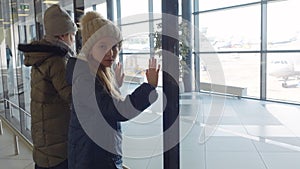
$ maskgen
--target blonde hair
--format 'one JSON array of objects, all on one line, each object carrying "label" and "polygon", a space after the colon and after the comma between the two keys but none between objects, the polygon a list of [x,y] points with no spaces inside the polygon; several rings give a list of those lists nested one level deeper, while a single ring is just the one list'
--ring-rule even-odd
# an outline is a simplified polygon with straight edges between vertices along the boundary
[{"label": "blonde hair", "polygon": [[93,74],[94,72],[98,80],[100,80],[103,84],[105,88],[114,98],[122,100],[124,98],[120,95],[122,94],[117,90],[117,87],[114,74],[113,75],[112,71],[110,67],[105,67],[102,65],[98,63],[93,59],[91,55],[89,55],[88,60],[89,66]]},{"label": "blonde hair", "polygon": [[114,75],[113,75],[110,67],[106,68],[103,66],[90,55],[90,52],[93,46],[97,41],[103,37],[107,36],[111,36],[118,41],[122,41],[122,36],[119,28],[110,21],[106,19],[100,14],[94,11],[91,11],[84,14],[80,20],[81,33],[82,37],[82,44],[83,46],[81,50],[81,56],[86,57],[88,63],[91,70],[96,76],[104,85],[107,90],[113,97],[118,99],[122,99],[120,92],[117,89]]}]

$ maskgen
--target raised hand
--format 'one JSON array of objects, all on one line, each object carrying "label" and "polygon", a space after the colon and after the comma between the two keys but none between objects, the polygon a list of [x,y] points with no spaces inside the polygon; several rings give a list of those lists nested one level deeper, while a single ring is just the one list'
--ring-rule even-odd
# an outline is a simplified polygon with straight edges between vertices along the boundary
[{"label": "raised hand", "polygon": [[120,88],[122,86],[124,79],[125,74],[122,72],[122,65],[119,61],[114,70],[115,74],[115,75],[117,86],[118,87]]},{"label": "raised hand", "polygon": [[159,78],[158,74],[160,69],[160,67],[159,63],[157,67],[157,60],[154,58],[150,58],[149,61],[149,67],[146,71],[146,75],[148,83],[155,87],[157,87],[158,83],[158,76]]}]

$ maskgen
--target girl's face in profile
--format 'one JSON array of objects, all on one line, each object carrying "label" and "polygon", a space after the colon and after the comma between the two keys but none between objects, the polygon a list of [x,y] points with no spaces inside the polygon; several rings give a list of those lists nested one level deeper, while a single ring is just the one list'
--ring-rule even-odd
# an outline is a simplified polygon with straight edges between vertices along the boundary
[{"label": "girl's face in profile", "polygon": [[119,51],[119,43],[114,39],[110,37],[104,37],[106,38],[101,38],[93,47],[91,51],[91,53],[92,57],[102,65],[105,67],[111,67],[117,56]]}]

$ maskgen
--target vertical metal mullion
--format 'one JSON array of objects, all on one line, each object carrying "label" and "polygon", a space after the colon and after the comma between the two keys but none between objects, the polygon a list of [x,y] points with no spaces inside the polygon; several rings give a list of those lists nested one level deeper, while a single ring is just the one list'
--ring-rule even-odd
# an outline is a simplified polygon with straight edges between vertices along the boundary
[{"label": "vertical metal mullion", "polygon": [[[11,12],[12,22],[12,39],[11,37],[12,43],[13,45],[11,49],[15,51],[16,51],[17,41],[17,37],[20,44],[20,34],[19,20],[20,22],[18,15],[18,6],[19,4],[17,0],[11,0],[11,8],[12,14]],[[20,96],[19,93],[19,86],[23,80],[22,79],[22,68],[19,68],[17,67],[18,63],[16,62],[17,60],[16,58],[17,52],[15,52],[15,56],[14,54],[15,60],[15,65],[11,65],[11,69],[14,69],[14,66],[15,66],[15,70],[13,76],[16,77],[17,89],[15,91],[15,88],[16,86],[13,86],[14,91],[13,90],[13,95],[17,94],[15,92],[16,91],[18,92],[17,101],[19,103],[14,103],[19,105],[16,106],[22,107],[21,106],[25,107],[24,102],[24,97]],[[23,112],[19,111],[21,110],[17,108],[17,109],[19,113],[19,123],[14,121],[10,121],[16,126],[20,125],[19,126],[20,132],[23,133],[25,125],[25,120]],[[15,24],[17,24],[17,30],[15,30]],[[12,107],[11,105],[10,109],[10,111]],[[12,80],[14,81],[14,77]]]},{"label": "vertical metal mullion", "polygon": [[43,36],[43,27],[41,15],[43,9],[43,5],[41,1],[33,0],[34,6],[34,18],[35,24],[36,36],[36,40],[41,40]]},{"label": "vertical metal mullion", "polygon": [[164,169],[179,169],[180,165],[180,147],[179,142],[180,138],[179,131],[179,88],[178,84],[179,80],[179,62],[178,57],[179,53],[178,32],[178,0],[162,0],[162,49],[163,86],[163,93],[167,96],[163,98],[163,105],[167,105],[166,106],[163,113],[163,147],[164,153],[163,160],[164,164]]},{"label": "vertical metal mullion", "polygon": [[[182,71],[183,75],[184,89],[185,92],[191,92],[193,88],[193,84],[191,82],[193,81],[192,69],[192,55],[191,51],[192,47],[192,37],[191,36],[183,38],[188,41],[187,44],[189,48],[187,54],[183,60],[185,61],[186,65],[186,67],[182,67],[183,70],[184,68],[184,71]],[[183,0],[182,3],[182,23],[186,22],[186,25],[189,32],[191,32],[192,31],[191,24],[192,26],[191,21],[192,1],[185,1]]]},{"label": "vertical metal mullion", "polygon": [[[199,31],[199,14],[194,14],[194,52],[194,60],[195,78],[195,91],[200,91],[200,54],[198,54],[200,48],[199,47],[200,44],[199,43],[200,36]],[[194,12],[198,12],[199,10],[199,0],[194,0]]]},{"label": "vertical metal mullion", "polygon": [[109,20],[114,21],[114,1],[112,0],[106,0],[107,8],[107,17]]},{"label": "vertical metal mullion", "polygon": [[150,52],[150,57],[154,57],[154,27],[153,12],[153,0],[148,0],[149,16],[149,36]]},{"label": "vertical metal mullion", "polygon": [[98,5],[94,4],[92,6],[93,11],[97,11],[97,6]]},{"label": "vertical metal mullion", "polygon": [[[84,0],[73,0],[74,20],[78,27],[80,26],[76,23],[79,23],[80,18],[84,13]],[[75,39],[76,41],[75,45],[76,43],[76,52],[79,53],[81,49],[82,45],[81,39],[81,35],[78,33],[77,32]]]},{"label": "vertical metal mullion", "polygon": [[121,4],[120,0],[116,0],[117,14],[117,19],[118,23],[117,23],[120,27],[121,23]]},{"label": "vertical metal mullion", "polygon": [[[121,25],[121,20],[122,22],[121,15],[121,4],[120,0],[116,0],[117,14],[117,23],[120,29],[121,30],[122,30]],[[123,52],[120,52],[119,55],[119,62],[122,63],[123,63]]]},{"label": "vertical metal mullion", "polygon": [[16,69],[17,88],[18,95],[19,109],[20,122],[20,126],[21,132],[23,135],[26,131],[26,127],[25,124],[26,124],[25,120],[26,120],[24,112],[23,113],[22,109],[25,110],[25,97],[24,88],[23,74],[23,68],[21,64],[21,67]]},{"label": "vertical metal mullion", "polygon": [[[23,71],[22,60],[20,60],[20,68],[16,68],[17,89],[18,95],[19,108],[20,124],[21,133],[24,135],[25,135],[26,129],[26,124],[25,120],[26,120],[24,112],[21,110],[24,109],[25,111],[25,105],[24,88]],[[21,29],[19,29],[23,26],[18,25],[18,33],[19,43],[27,43],[27,39],[26,26],[24,25],[25,26]],[[25,36],[24,41],[21,41],[21,34],[24,33]],[[25,19],[22,19],[23,23]],[[20,58],[22,58],[21,56],[20,54]],[[23,31],[25,32],[21,32],[22,31]]]},{"label": "vertical metal mullion", "polygon": [[261,57],[261,64],[260,69],[261,67],[260,74],[261,81],[260,86],[260,99],[262,100],[266,100],[267,86],[267,73],[266,75],[267,69],[267,30],[267,0],[262,0],[261,3],[261,49],[260,53]]}]

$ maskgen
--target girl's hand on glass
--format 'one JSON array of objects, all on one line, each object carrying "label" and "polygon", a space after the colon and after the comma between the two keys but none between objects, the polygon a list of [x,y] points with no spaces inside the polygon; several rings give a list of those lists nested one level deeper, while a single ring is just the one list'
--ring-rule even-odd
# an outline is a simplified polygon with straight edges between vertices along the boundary
[{"label": "girl's hand on glass", "polygon": [[118,64],[116,66],[114,70],[115,74],[115,75],[117,86],[118,87],[120,88],[122,86],[124,79],[125,75],[122,70],[123,70],[122,65],[119,61]]},{"label": "girl's hand on glass", "polygon": [[146,71],[146,75],[148,83],[155,87],[157,87],[158,83],[158,80],[160,67],[159,63],[157,66],[157,60],[154,58],[150,58],[149,61],[149,67]]}]

